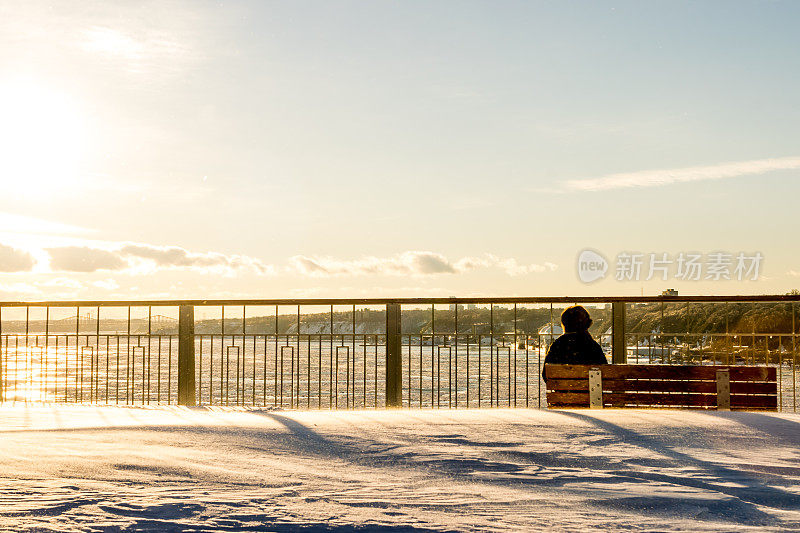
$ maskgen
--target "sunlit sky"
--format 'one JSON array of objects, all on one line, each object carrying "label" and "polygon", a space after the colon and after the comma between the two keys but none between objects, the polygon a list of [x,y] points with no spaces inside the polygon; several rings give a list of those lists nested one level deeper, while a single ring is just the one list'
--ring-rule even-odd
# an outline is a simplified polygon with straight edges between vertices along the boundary
[{"label": "sunlit sky", "polygon": [[[800,254],[796,247],[800,182],[800,2],[664,2],[327,2],[45,2],[4,0],[0,12],[0,299],[441,296],[651,295],[671,286],[684,294],[783,293],[800,285]],[[616,281],[615,260],[621,252],[668,254],[763,254],[757,281],[664,279]],[[576,257],[588,247],[610,260],[607,278],[587,285],[576,275]]]}]

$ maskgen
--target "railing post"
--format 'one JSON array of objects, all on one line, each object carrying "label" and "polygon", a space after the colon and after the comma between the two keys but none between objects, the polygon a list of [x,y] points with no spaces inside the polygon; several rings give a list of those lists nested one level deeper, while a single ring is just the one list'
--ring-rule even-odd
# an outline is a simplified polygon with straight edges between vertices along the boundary
[{"label": "railing post", "polygon": [[401,342],[401,306],[397,303],[386,303],[386,383],[385,387],[386,399],[386,407],[402,407],[402,365]]},{"label": "railing post", "polygon": [[179,315],[178,364],[178,405],[189,406],[194,406],[196,402],[195,397],[195,354],[194,331],[194,306],[190,305],[181,305],[179,308]]},{"label": "railing post", "polygon": [[627,364],[627,355],[625,333],[625,302],[612,302],[612,364]]}]

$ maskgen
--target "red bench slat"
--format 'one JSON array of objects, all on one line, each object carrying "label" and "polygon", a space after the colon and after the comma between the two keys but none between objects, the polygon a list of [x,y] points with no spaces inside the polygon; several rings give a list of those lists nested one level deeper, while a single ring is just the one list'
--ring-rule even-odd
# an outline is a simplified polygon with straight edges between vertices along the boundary
[{"label": "red bench slat", "polygon": [[550,407],[589,407],[589,382],[588,377],[590,369],[600,369],[602,378],[603,405],[610,407],[643,407],[662,406],[696,408],[717,408],[717,370],[727,370],[730,377],[730,405],[732,409],[777,409],[777,369],[773,367],[700,365],[547,365],[547,400]]},{"label": "red bench slat", "polygon": [[705,380],[714,381],[716,377],[716,371],[729,369],[731,381],[774,381],[777,377],[777,369],[773,367],[702,365],[615,365],[546,365],[546,372],[548,379],[586,379],[591,368],[600,368],[604,379],[662,379],[685,380]]},{"label": "red bench slat", "polygon": [[[603,404],[607,407],[640,407],[659,406],[682,407],[717,407],[717,395],[688,393],[674,393],[670,394],[652,393],[609,393],[603,395]],[[773,409],[777,408],[777,395],[739,395],[731,394],[731,409],[741,409],[754,408]],[[589,403],[589,393],[561,392],[548,393],[548,404],[552,407],[587,407]]]},{"label": "red bench slat", "polygon": [[[602,388],[604,392],[648,391],[653,392],[686,392],[716,394],[717,390],[716,381],[647,380],[640,379],[624,380],[620,379],[612,380],[602,379]],[[731,394],[777,394],[777,382],[757,382],[739,381],[730,383]],[[588,378],[583,379],[552,379],[547,382],[547,391],[563,391],[588,392]]]}]

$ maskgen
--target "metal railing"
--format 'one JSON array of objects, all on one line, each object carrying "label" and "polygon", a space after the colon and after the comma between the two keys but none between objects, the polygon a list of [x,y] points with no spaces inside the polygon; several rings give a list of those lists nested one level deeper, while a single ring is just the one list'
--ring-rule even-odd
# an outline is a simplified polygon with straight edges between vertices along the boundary
[{"label": "metal railing", "polygon": [[592,331],[613,363],[710,364],[751,364],[778,367],[780,408],[797,411],[798,362],[797,295],[719,297],[635,297],[346,299],[22,302],[0,302],[0,401],[18,401],[251,406],[322,409],[380,408],[386,406],[424,408],[539,407],[546,405],[541,369],[549,344],[559,335],[559,314],[564,307],[577,303],[587,306],[595,321]]}]

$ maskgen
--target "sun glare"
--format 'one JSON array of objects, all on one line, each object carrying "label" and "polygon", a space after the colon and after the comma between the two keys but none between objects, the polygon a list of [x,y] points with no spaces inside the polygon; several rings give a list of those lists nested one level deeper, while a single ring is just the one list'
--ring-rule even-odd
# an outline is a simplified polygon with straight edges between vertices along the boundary
[{"label": "sun glare", "polygon": [[86,140],[86,127],[84,117],[75,102],[65,94],[49,90],[32,83],[0,83],[0,173],[0,179],[6,190],[44,194],[73,184],[78,176],[80,164],[85,154]]},{"label": "sun glare", "polygon": [[83,46],[87,50],[115,56],[122,56],[131,59],[139,59],[145,49],[143,45],[127,35],[118,31],[108,28],[96,27],[86,32],[86,41]]}]

